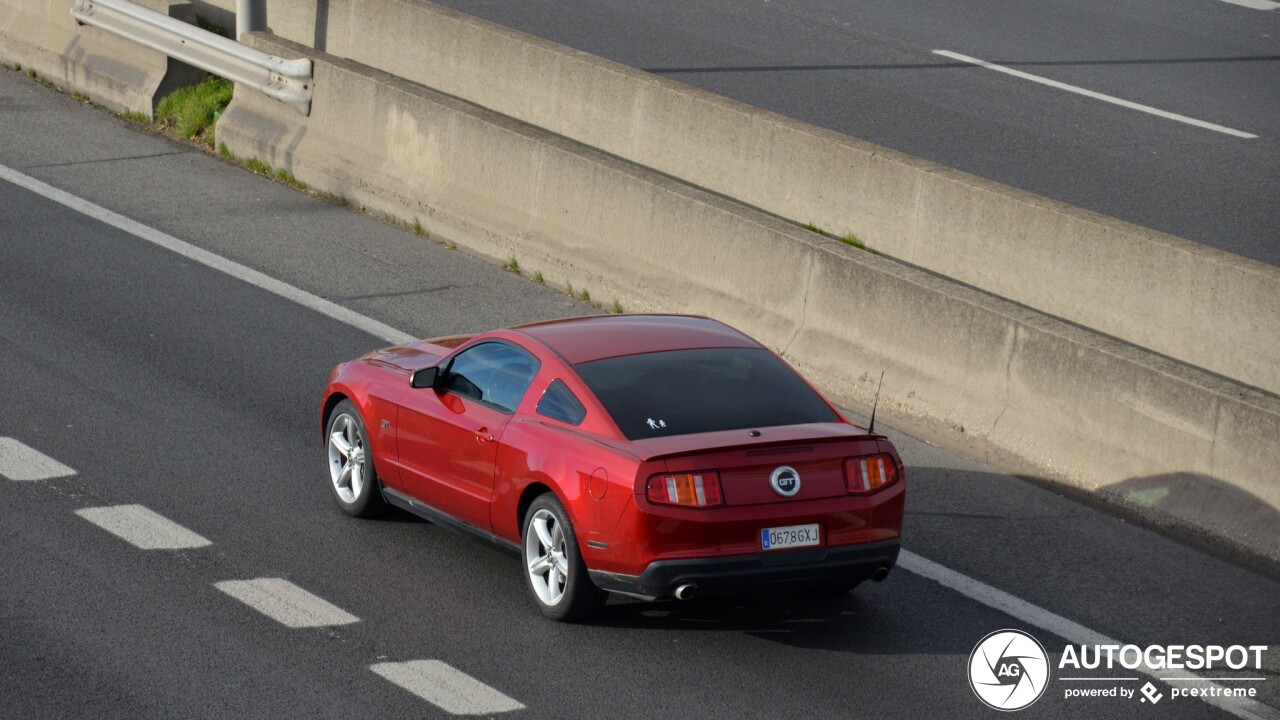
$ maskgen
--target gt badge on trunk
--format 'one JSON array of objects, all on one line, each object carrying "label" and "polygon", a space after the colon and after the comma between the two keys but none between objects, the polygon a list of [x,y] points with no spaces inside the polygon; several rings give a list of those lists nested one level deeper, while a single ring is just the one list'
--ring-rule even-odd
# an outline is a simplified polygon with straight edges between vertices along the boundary
[{"label": "gt badge on trunk", "polygon": [[780,466],[773,471],[770,478],[771,486],[777,494],[783,497],[791,497],[797,494],[800,488],[800,477],[797,471],[793,468],[789,466]]}]

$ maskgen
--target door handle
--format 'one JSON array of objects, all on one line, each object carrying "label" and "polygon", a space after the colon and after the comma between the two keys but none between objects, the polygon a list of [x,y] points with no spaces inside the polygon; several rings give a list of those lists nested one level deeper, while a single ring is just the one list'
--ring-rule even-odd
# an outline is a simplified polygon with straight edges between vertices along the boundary
[{"label": "door handle", "polygon": [[476,431],[476,439],[479,444],[484,444],[495,441],[495,439],[488,431],[487,427],[482,427]]}]

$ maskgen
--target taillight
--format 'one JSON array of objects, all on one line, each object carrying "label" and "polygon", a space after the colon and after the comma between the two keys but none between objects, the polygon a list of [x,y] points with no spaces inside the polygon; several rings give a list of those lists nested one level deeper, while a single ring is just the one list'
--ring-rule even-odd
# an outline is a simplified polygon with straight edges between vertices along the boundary
[{"label": "taillight", "polygon": [[662,474],[651,477],[648,482],[646,496],[651,503],[696,507],[708,507],[722,504],[718,474],[712,471],[705,472],[676,474]]},{"label": "taillight", "polygon": [[848,492],[854,494],[868,494],[881,489],[897,481],[898,477],[897,467],[892,456],[884,454],[845,459],[845,475]]}]

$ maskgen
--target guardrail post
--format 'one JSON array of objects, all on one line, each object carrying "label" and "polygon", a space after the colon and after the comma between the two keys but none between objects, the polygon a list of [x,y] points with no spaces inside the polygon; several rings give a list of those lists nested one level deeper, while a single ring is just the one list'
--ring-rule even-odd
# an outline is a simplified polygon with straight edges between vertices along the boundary
[{"label": "guardrail post", "polygon": [[263,0],[236,0],[236,39],[238,40],[246,33],[262,29],[261,22],[263,15]]},{"label": "guardrail post", "polygon": [[[128,0],[78,0],[70,13],[79,22],[95,26],[163,53],[170,57],[230,80],[256,89],[295,108],[303,115],[309,115],[312,93],[312,61],[305,58],[291,60],[273,56],[248,46],[140,6]],[[241,22],[262,17],[252,11],[262,9],[264,0],[237,0],[237,30],[241,32]]]}]

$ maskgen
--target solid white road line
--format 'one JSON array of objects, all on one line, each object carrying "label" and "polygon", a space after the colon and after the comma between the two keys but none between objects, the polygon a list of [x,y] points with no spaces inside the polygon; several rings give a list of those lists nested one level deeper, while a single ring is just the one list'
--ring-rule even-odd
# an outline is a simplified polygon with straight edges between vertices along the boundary
[{"label": "solid white road line", "polygon": [[[114,226],[299,303],[314,308],[328,316],[392,342],[403,342],[412,336],[208,252],[199,249],[1,165],[0,177],[95,218],[111,217]],[[933,580],[974,600],[1025,622],[1045,629],[1074,643],[1121,644],[1116,641],[1044,609],[903,549],[898,560],[898,567]],[[282,579],[219,582],[220,589],[291,627],[357,622],[356,618]],[[1258,702],[1246,699],[1199,698],[1240,718],[1251,720],[1280,720],[1280,712]],[[371,668],[390,680],[424,697],[419,683],[411,678],[420,676],[419,663],[433,663],[437,661],[417,661],[413,663],[384,663]],[[320,608],[326,616],[326,622],[304,622],[313,619],[312,608]],[[1179,672],[1165,675],[1198,680],[1193,674]],[[275,613],[303,620],[303,624],[295,625]],[[424,681],[427,694],[435,686]],[[388,666],[410,666],[396,671]],[[343,618],[336,623],[328,618]]]},{"label": "solid white road line", "polygon": [[76,211],[178,254],[292,301],[334,319],[396,344],[407,342],[417,338],[377,321],[228,259],[194,246],[155,229],[132,220],[0,164],[0,178],[36,193]]},{"label": "solid white road line", "polygon": [[0,475],[12,481],[36,481],[73,476],[77,474],[75,470],[12,438],[2,437],[0,441]]},{"label": "solid white road line", "polygon": [[1164,118],[1245,139],[1257,138],[1257,135],[1237,130],[1220,125],[1159,109],[1050,79],[954,52],[934,49],[932,53],[1059,89]]},{"label": "solid white road line", "polygon": [[[1044,629],[1077,645],[1122,645],[1126,644],[1085,627],[998,589],[940,565],[912,552],[901,550],[897,563],[898,567],[936,582],[952,590],[1028,624]],[[1239,718],[1250,720],[1280,720],[1280,712],[1255,700],[1246,698],[1200,697],[1198,698]],[[1211,680],[1183,670],[1157,670],[1145,665],[1136,669],[1155,679],[1164,681],[1173,680],[1199,682],[1206,688],[1217,686]]]},{"label": "solid white road line", "polygon": [[1221,0],[1224,2],[1252,9],[1266,11],[1280,9],[1280,2],[1274,2],[1271,0]]},{"label": "solid white road line", "polygon": [[206,547],[212,544],[209,540],[141,505],[132,505],[86,508],[76,511],[77,515],[139,548],[146,550],[170,550]]},{"label": "solid white road line", "polygon": [[388,662],[371,665],[370,669],[382,677],[453,715],[489,715],[523,709],[524,705],[445,663],[437,660],[417,660],[405,662]]},{"label": "solid white road line", "polygon": [[252,580],[216,582],[215,587],[263,614],[290,628],[317,627],[340,625],[358,622],[358,618],[286,580],[279,578],[261,578]]}]

